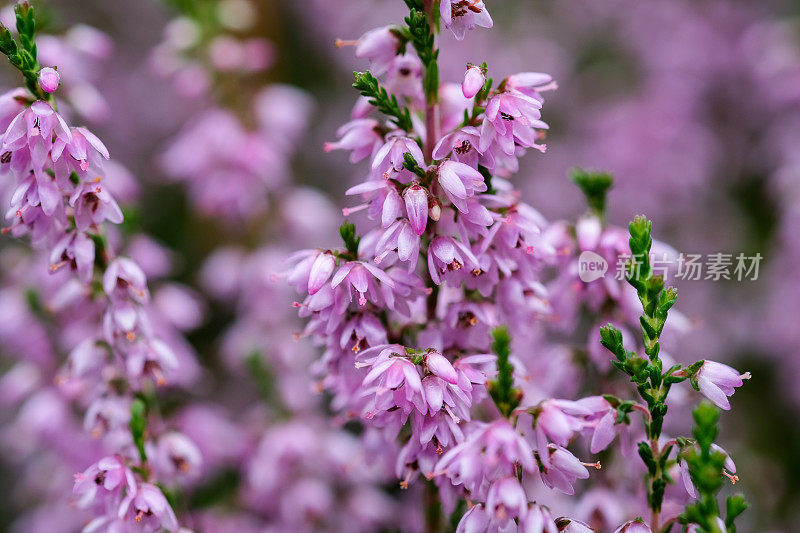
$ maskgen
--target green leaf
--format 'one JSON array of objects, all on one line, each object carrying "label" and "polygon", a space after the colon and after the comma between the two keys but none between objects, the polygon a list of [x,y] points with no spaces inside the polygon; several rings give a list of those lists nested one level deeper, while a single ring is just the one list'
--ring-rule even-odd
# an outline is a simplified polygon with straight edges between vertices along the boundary
[{"label": "green leaf", "polygon": [[624,362],[626,359],[626,352],[623,345],[623,336],[621,331],[609,323],[607,325],[600,328],[601,344],[607,349],[615,355],[620,362]]},{"label": "green leaf", "polygon": [[581,189],[585,196],[590,209],[597,215],[601,217],[604,216],[606,204],[606,198],[608,190],[613,186],[613,178],[610,173],[589,171],[576,167],[569,171],[571,180]]},{"label": "green leaf", "polygon": [[430,103],[438,100],[439,77],[438,66],[438,52],[435,48],[435,36],[428,16],[417,2],[407,2],[411,13],[404,19],[408,27],[410,41],[425,69],[423,80],[423,86],[426,96],[426,101]]},{"label": "green leaf", "polygon": [[420,167],[416,160],[411,153],[407,152],[404,155],[404,160],[403,167],[407,170],[415,174],[419,177],[424,180],[426,178],[426,174],[424,170]]},{"label": "green leaf", "polygon": [[130,428],[134,443],[138,451],[142,463],[147,463],[147,458],[145,447],[146,413],[146,406],[144,401],[140,398],[135,398],[131,406],[131,411]]},{"label": "green leaf", "polygon": [[356,236],[356,229],[354,224],[349,222],[344,222],[340,228],[340,235],[349,254],[354,258],[358,258],[358,249],[360,241],[360,237]]},{"label": "green leaf", "polygon": [[725,523],[728,528],[733,530],[733,533],[735,533],[734,520],[747,509],[749,505],[742,494],[736,494],[727,498],[726,503],[726,514]]},{"label": "green leaf", "polygon": [[488,387],[490,394],[501,413],[507,418],[518,407],[522,398],[522,392],[514,386],[513,374],[514,370],[513,364],[509,360],[511,339],[506,326],[500,326],[493,331],[493,339],[492,350],[497,356],[497,364],[498,374],[496,379],[489,382]]},{"label": "green leaf", "polygon": [[390,95],[384,87],[380,86],[379,81],[368,71],[363,72],[354,72],[354,80],[353,87],[358,90],[360,94],[368,98],[371,105],[375,106],[379,111],[385,115],[401,129],[411,133],[413,126],[409,110],[405,107],[400,105],[397,99],[394,95]]}]

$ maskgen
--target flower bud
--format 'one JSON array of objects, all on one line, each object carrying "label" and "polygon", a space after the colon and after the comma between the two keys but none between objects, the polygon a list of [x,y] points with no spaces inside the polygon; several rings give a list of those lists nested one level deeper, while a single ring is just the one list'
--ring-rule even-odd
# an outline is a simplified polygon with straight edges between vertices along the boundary
[{"label": "flower bud", "polygon": [[430,218],[434,221],[438,221],[441,216],[441,205],[437,198],[433,198],[431,203],[430,210]]},{"label": "flower bud", "polygon": [[310,295],[312,295],[319,291],[329,279],[335,267],[335,259],[330,253],[321,253],[315,260],[310,271],[308,283],[308,290]]},{"label": "flower bud", "polygon": [[449,360],[440,353],[436,351],[430,351],[426,356],[425,361],[429,371],[443,380],[449,383],[454,384],[458,383],[458,375]]},{"label": "flower bud", "polygon": [[615,533],[651,533],[651,529],[640,519],[636,519],[625,523],[616,530]]},{"label": "flower bud", "polygon": [[38,82],[43,91],[50,93],[54,92],[58,88],[60,81],[60,76],[55,68],[48,67],[40,69],[38,76]]},{"label": "flower bud", "polygon": [[591,250],[595,250],[598,246],[602,232],[602,224],[599,218],[595,216],[584,216],[579,219],[576,224],[576,235],[578,246],[581,251]]},{"label": "flower bud", "polygon": [[422,187],[418,185],[413,185],[406,190],[404,194],[405,205],[412,228],[417,235],[422,235],[426,227],[428,215],[428,202],[427,191]]},{"label": "flower bud", "polygon": [[462,91],[465,98],[473,98],[483,87],[485,83],[485,76],[481,68],[476,66],[470,66],[466,71],[462,85]]}]

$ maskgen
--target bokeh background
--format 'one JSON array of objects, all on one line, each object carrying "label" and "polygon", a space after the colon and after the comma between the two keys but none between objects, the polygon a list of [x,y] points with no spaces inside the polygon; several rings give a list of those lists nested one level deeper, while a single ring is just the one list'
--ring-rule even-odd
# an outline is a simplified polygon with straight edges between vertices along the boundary
[{"label": "bokeh background", "polygon": [[[622,224],[640,212],[653,219],[657,237],[684,253],[759,253],[764,257],[757,281],[679,281],[679,307],[694,326],[679,347],[687,359],[709,358],[725,362],[754,376],[733,398],[733,411],[723,414],[723,440],[737,463],[741,486],[753,506],[743,520],[742,531],[797,531],[800,515],[800,327],[800,3],[787,1],[685,0],[646,2],[639,0],[496,0],[487,2],[496,22],[493,31],[472,32],[462,44],[446,43],[442,54],[454,59],[443,66],[443,76],[458,81],[467,62],[486,60],[495,79],[522,70],[550,72],[559,83],[558,91],[549,93],[544,118],[551,124],[546,155],[529,154],[515,180],[529,201],[551,220],[577,217],[584,209],[582,194],[567,179],[567,170],[576,165],[612,172],[616,179],[608,204],[610,223]],[[364,68],[350,52],[332,46],[335,38],[355,39],[366,30],[403,16],[401,0],[257,0],[251,23],[238,33],[270,41],[271,67],[234,82],[218,81],[215,96],[245,123],[253,120],[252,97],[260,86],[277,83],[294,85],[309,94],[308,127],[297,139],[286,178],[301,187],[295,196],[271,198],[263,214],[236,219],[195,209],[185,187],[170,177],[162,160],[175,137],[209,103],[175,89],[175,81],[154,69],[154,53],[176,8],[158,1],[61,0],[41,3],[47,14],[46,31],[56,34],[80,22],[104,31],[113,43],[113,52],[90,66],[95,85],[108,103],[107,117],[91,125],[140,185],[139,208],[127,213],[133,224],[168,249],[173,265],[165,278],[190,287],[204,300],[203,317],[187,336],[204,367],[212,373],[227,371],[223,333],[234,320],[233,308],[214,304],[203,281],[210,255],[221,247],[252,250],[271,242],[290,250],[332,239],[338,223],[338,210],[347,203],[342,191],[362,178],[341,153],[326,154],[322,148],[348,116],[355,95],[350,87],[352,70]],[[17,490],[12,462],[0,462],[1,530],[14,522],[32,506]],[[203,385],[195,394],[215,394],[233,409],[255,387],[243,377],[226,385]],[[2,86],[13,87],[10,68],[2,68]],[[303,231],[303,217],[318,217],[313,231]],[[313,350],[296,358],[305,364],[314,359]]]}]

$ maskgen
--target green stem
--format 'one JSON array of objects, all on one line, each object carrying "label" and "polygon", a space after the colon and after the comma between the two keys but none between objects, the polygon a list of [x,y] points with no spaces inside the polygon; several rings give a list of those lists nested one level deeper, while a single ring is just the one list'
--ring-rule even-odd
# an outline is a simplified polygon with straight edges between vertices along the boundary
[{"label": "green stem", "polygon": [[442,507],[439,496],[439,489],[432,480],[428,480],[425,485],[423,496],[425,519],[425,529],[426,533],[437,533],[442,531],[442,517],[443,519]]}]

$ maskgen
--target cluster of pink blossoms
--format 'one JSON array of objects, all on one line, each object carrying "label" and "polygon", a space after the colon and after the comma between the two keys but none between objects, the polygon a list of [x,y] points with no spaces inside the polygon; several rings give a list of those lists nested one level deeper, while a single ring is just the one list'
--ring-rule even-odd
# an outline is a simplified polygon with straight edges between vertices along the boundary
[{"label": "cluster of pink blossoms", "polygon": [[[264,72],[274,62],[274,53],[269,42],[260,38],[244,38],[240,36],[255,23],[256,6],[248,0],[215,3],[216,18],[209,18],[190,11],[172,20],[164,30],[164,39],[151,54],[151,62],[156,73],[171,80],[178,97],[192,99],[193,107],[187,124],[171,142],[161,159],[161,167],[170,178],[187,186],[192,202],[200,213],[239,223],[267,213],[269,195],[285,189],[289,181],[289,162],[295,146],[305,129],[311,109],[310,100],[305,93],[291,86],[275,84],[255,89],[249,98],[242,98],[249,79]],[[246,116],[240,117],[232,110],[216,102],[229,103],[237,99],[246,110]],[[238,80],[234,92],[219,81],[227,78]]]},{"label": "cluster of pink blossoms", "polygon": [[[344,215],[367,214],[359,220],[360,238],[351,224],[341,227],[345,248],[305,250],[294,255],[286,280],[305,297],[294,305],[308,322],[304,334],[314,337],[325,350],[317,368],[337,410],[381,430],[386,440],[404,442],[395,466],[403,488],[421,475],[436,486],[446,509],[453,510],[461,497],[470,506],[459,522],[459,531],[591,531],[587,525],[565,518],[554,519],[547,508],[532,501],[531,479],[539,478],[544,486],[568,494],[600,464],[583,462],[567,447],[578,434],[587,436],[591,454],[603,451],[627,425],[618,420],[618,406],[600,395],[575,401],[550,399],[547,384],[532,383],[538,369],[547,364],[530,351],[549,349],[544,339],[546,326],[577,323],[577,310],[585,307],[599,314],[609,301],[618,309],[611,317],[636,324],[636,291],[612,279],[592,285],[579,281],[574,260],[577,251],[597,251],[612,264],[630,251],[623,230],[605,227],[597,216],[585,216],[573,230],[565,224],[550,224],[532,207],[524,202],[507,178],[518,169],[518,159],[529,148],[544,152],[543,92],[557,87],[549,75],[529,72],[512,75],[493,86],[485,65],[468,64],[462,85],[431,83],[433,53],[418,31],[412,11],[408,27],[388,26],[371,30],[356,42],[338,41],[339,45],[354,44],[357,57],[368,59],[373,73],[356,74],[356,86],[362,93],[349,122],[340,128],[338,141],[325,144],[325,150],[349,150],[351,162],[372,161],[366,179],[346,192],[363,198],[362,204],[344,209]],[[490,347],[493,329],[505,323],[514,334],[514,374],[523,394],[515,410],[486,423],[473,418],[476,412],[486,413],[487,384],[498,374]],[[441,1],[441,23],[460,39],[476,25],[491,27],[491,18],[482,2],[463,2]],[[695,374],[701,391],[723,407],[742,379],[734,370],[709,361]],[[619,531],[650,530],[641,520],[619,525]]]},{"label": "cluster of pink blossoms", "polygon": [[[50,272],[70,271],[71,275],[57,277],[62,285],[42,313],[55,313],[68,309],[82,319],[61,348],[70,352],[56,378],[57,385],[85,414],[83,428],[102,444],[93,449],[107,455],[75,477],[75,496],[80,506],[90,508],[95,517],[84,530],[125,530],[135,524],[152,531],[179,529],[176,516],[156,482],[171,483],[171,477],[196,469],[201,461],[196,446],[183,435],[149,426],[143,401],[134,398],[170,381],[179,365],[179,355],[156,333],[170,329],[163,324],[151,324],[151,318],[160,316],[151,307],[145,271],[129,257],[115,256],[110,241],[117,236],[106,223],[118,224],[123,221],[122,211],[106,185],[103,164],[110,156],[104,144],[86,128],[69,126],[55,108],[55,99],[46,95],[58,89],[59,75],[53,68],[42,68],[37,81],[42,92],[32,98],[27,90],[17,89],[0,96],[0,118],[3,174],[13,182],[6,214],[8,225],[2,232],[29,238],[34,248],[48,255]],[[143,411],[133,415],[136,402],[141,403]],[[31,8],[23,4],[17,12],[29,13]],[[132,427],[142,424],[138,432]]]}]

